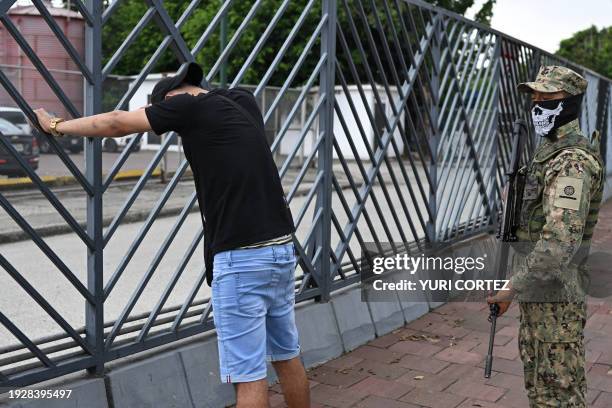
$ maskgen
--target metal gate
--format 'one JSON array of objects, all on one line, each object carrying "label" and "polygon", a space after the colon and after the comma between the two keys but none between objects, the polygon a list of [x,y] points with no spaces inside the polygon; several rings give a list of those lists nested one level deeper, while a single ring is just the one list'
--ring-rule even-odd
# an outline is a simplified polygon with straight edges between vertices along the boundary
[{"label": "metal gate", "polygon": [[[171,54],[178,62],[195,61],[211,38],[228,29],[232,31],[206,74],[206,81],[227,81],[228,87],[240,85],[247,74],[258,79],[252,85],[258,100],[271,84],[277,91],[261,105],[266,124],[274,118],[281,104],[287,105],[271,144],[298,230],[295,242],[298,254],[297,300],[328,300],[332,291],[359,281],[360,246],[365,242],[407,242],[417,251],[427,242],[452,242],[491,229],[509,153],[511,122],[520,117],[527,119],[529,100],[516,91],[516,83],[533,79],[540,64],[569,65],[590,81],[580,121],[584,131],[601,130],[603,150],[612,136],[610,114],[610,81],[586,69],[462,17],[416,0],[301,0],[298,13],[288,13],[298,2],[251,0],[241,20],[232,27],[225,17],[238,3],[228,0],[220,3],[199,38],[186,40],[181,31],[206,5],[197,0],[185,2],[179,18],[173,21],[161,0],[142,0],[146,7],[138,23],[106,62],[102,60],[102,29],[113,19],[119,18],[123,1],[71,1],[85,23],[85,52],[80,54],[42,0],[32,0],[35,8],[44,21],[84,80],[84,106],[75,106],[49,68],[40,59],[9,13],[14,0],[0,2],[0,22],[71,117],[102,112],[114,70],[147,27],[156,27],[164,36],[129,88],[117,98],[114,109],[124,109],[161,58]],[[84,308],[82,328],[70,323],[48,297],[0,249],[0,266],[39,308],[40,313],[27,319],[51,320],[62,330],[32,339],[15,317],[0,310],[0,322],[15,341],[0,352],[0,387],[23,386],[84,369],[100,375],[106,362],[213,329],[210,299],[202,294],[204,273],[202,261],[187,282],[189,289],[179,302],[172,295],[201,254],[202,229],[200,225],[181,248],[181,256],[146,312],[136,311],[149,286],[196,205],[195,191],[190,195],[171,226],[159,238],[154,256],[144,259],[137,254],[166,203],[189,169],[184,158],[126,246],[113,249],[121,260],[111,268],[104,261],[126,222],[128,212],[149,183],[173,138],[167,136],[115,214],[105,213],[105,196],[141,137],[134,137],[106,174],[102,172],[102,141],[95,137],[85,140],[85,167],[83,172],[52,137],[48,141],[86,197],[86,222],[83,227],[5,137],[0,137],[0,146],[11,154],[79,240],[87,265],[82,272],[68,266],[61,256],[0,191],[0,205],[54,267],[44,270],[47,284],[65,279]],[[33,122],[33,108],[4,71],[0,70],[0,85]],[[250,24],[262,13],[268,21],[254,37]],[[130,287],[125,283],[128,267],[139,273]],[[273,42],[275,49],[263,62],[257,58]],[[241,60],[240,68],[227,72],[229,59]],[[297,119],[302,127],[289,139],[288,130]],[[282,65],[285,75],[273,85],[270,80]],[[119,311],[112,316],[105,314],[111,303]],[[103,217],[111,215],[113,220],[105,227]],[[287,52],[299,42],[298,52]]]}]

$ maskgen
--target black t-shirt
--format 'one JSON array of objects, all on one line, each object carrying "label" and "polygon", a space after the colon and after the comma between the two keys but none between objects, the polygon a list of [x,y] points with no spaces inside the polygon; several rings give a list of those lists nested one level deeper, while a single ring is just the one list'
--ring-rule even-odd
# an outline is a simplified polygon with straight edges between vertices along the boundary
[{"label": "black t-shirt", "polygon": [[[182,138],[185,154],[193,173],[199,205],[205,227],[204,251],[207,284],[211,285],[213,277],[212,268],[214,255],[219,252],[251,244],[295,232],[293,219],[284,194],[277,169],[268,144],[263,134],[263,118],[252,92],[243,88],[222,89],[218,88],[198,95],[180,94],[149,106],[145,110],[150,125],[157,134],[175,130]],[[259,129],[234,105],[219,95],[229,98],[244,108],[259,125]]]}]

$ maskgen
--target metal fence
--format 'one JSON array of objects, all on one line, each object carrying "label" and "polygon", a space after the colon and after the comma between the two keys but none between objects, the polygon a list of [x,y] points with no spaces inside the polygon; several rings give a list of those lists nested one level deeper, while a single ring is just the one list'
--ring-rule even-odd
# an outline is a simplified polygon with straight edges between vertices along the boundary
[{"label": "metal fence", "polygon": [[[540,64],[565,64],[584,74],[590,83],[580,123],[585,131],[601,130],[604,150],[612,135],[610,115],[610,80],[479,24],[415,0],[305,0],[295,18],[285,15],[291,1],[254,1],[206,74],[206,81],[216,81],[228,59],[242,60],[242,68],[227,78],[229,86],[238,86],[272,38],[283,39],[258,71],[253,93],[260,97],[281,65],[290,67],[272,97],[262,106],[265,123],[272,121],[289,88],[293,94],[280,126],[273,126],[272,152],[284,151],[278,166],[297,226],[296,245],[298,255],[297,300],[328,300],[332,291],[359,281],[360,245],[365,242],[407,242],[417,251],[427,242],[454,242],[491,228],[509,154],[511,121],[520,117],[527,119],[529,100],[515,90],[516,83],[533,79]],[[85,144],[86,169],[82,172],[51,137],[50,144],[79,185],[86,200],[87,221],[84,228],[8,141],[0,136],[0,145],[16,158],[36,186],[78,238],[87,264],[82,272],[67,266],[57,248],[37,233],[1,191],[0,205],[25,232],[51,267],[44,270],[45,281],[40,285],[34,285],[4,251],[0,251],[0,266],[41,310],[38,316],[28,316],[28,320],[52,321],[61,332],[35,338],[29,337],[19,319],[0,310],[0,322],[17,342],[2,349],[0,356],[0,387],[22,386],[84,369],[100,375],[106,362],[210,330],[213,326],[211,305],[205,289],[201,257],[202,227],[179,247],[182,254],[146,312],[138,311],[137,302],[152,295],[146,291],[197,201],[193,192],[169,229],[157,239],[155,256],[145,259],[135,255],[189,165],[183,160],[127,246],[112,247],[125,223],[128,211],[149,182],[172,138],[167,136],[108,227],[103,226],[105,195],[133,150],[127,147],[107,174],[102,174],[102,140],[90,137]],[[222,1],[203,33],[189,46],[180,31],[203,6],[198,0],[186,2],[179,19],[173,22],[161,0],[143,0],[147,10],[105,65],[102,60],[102,28],[116,16],[123,1],[72,1],[85,23],[85,49],[82,55],[68,39],[42,0],[33,0],[34,6],[62,47],[84,80],[84,106],[76,106],[18,29],[9,12],[13,0],[0,2],[0,22],[69,114],[96,114],[103,110],[105,84],[115,67],[148,25],[162,32],[163,38],[130,87],[116,98],[116,109],[123,109],[162,56],[171,53],[179,62],[193,61],[223,25],[224,16],[237,3]],[[83,309],[83,327],[76,327],[45,295],[44,284],[66,281]],[[32,107],[7,74],[0,70],[0,84],[18,107],[34,120]],[[244,36],[255,15],[265,10],[270,19],[256,38]],[[105,262],[110,247],[121,260],[112,269]],[[173,291],[182,284],[190,288],[178,302]],[[136,273],[132,286],[124,287],[128,267]],[[288,131],[299,116],[300,129],[289,139]],[[297,37],[303,39],[298,53],[288,54]],[[119,310],[112,317],[106,311]]]}]

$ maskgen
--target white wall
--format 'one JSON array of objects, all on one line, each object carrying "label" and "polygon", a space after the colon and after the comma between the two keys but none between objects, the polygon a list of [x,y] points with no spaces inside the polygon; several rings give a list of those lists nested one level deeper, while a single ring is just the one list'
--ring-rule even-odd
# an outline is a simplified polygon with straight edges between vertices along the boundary
[{"label": "white wall", "polygon": [[[173,74],[151,74],[147,76],[130,100],[129,105],[129,110],[135,110],[147,105],[149,100],[149,95],[151,94],[154,87],[157,82],[164,77]],[[159,148],[159,144],[148,144],[148,135],[146,132],[141,139],[141,148],[148,150],[156,150]],[[172,145],[167,149],[170,151],[177,151],[178,147],[176,145]]]},{"label": "white wall", "polygon": [[[366,146],[357,124],[357,119],[360,122],[366,137],[367,142],[375,155],[375,147],[379,143],[375,143],[374,124],[371,122],[366,110],[366,103],[370,110],[373,117],[375,116],[375,104],[376,100],[371,86],[364,84],[363,89],[366,99],[365,104],[361,97],[356,85],[349,85],[348,90],[356,111],[356,117],[352,112],[350,107],[348,98],[341,86],[336,86],[335,91],[336,102],[340,109],[348,131],[348,135],[346,134],[337,114],[335,114],[334,121],[334,131],[335,137],[344,157],[352,159],[355,158],[351,150],[348,140],[349,136],[354,143],[359,159],[369,159]],[[393,122],[393,111],[385,90],[383,86],[378,85],[376,89],[383,104],[385,104],[385,115],[392,126]],[[393,136],[400,153],[403,151],[404,144],[398,127],[396,127]],[[397,103],[399,95],[395,88],[391,88],[393,103]],[[396,157],[395,153],[390,143],[386,151],[388,157]],[[399,125],[404,125],[404,113],[400,114]],[[334,151],[334,159],[337,155]]]},{"label": "white wall", "polygon": [[[335,86],[335,92],[336,102],[340,108],[348,129],[348,136],[345,132],[336,113],[334,119],[334,132],[336,140],[346,159],[355,159],[347,138],[350,137],[355,145],[358,157],[362,159],[369,159],[365,143],[359,132],[357,124],[358,117],[364,130],[367,142],[372,150],[376,146],[373,126],[366,112],[366,103],[373,115],[375,114],[375,100],[371,85],[364,85],[363,88],[366,98],[365,104],[355,85],[350,85],[348,88],[357,112],[357,119],[353,114],[350,108],[347,96],[341,86]],[[283,155],[291,153],[298,142],[302,127],[302,120],[307,121],[309,112],[298,112],[283,139],[278,151]],[[129,109],[134,110],[146,105],[155,84],[165,75],[161,74],[151,74],[146,78],[130,100]],[[307,157],[311,151],[316,138],[318,118],[315,118],[298,152],[298,156],[303,153]],[[380,97],[385,106],[385,114],[387,118],[393,118],[393,113],[384,86],[378,85],[377,89]],[[393,136],[401,154],[405,146],[397,126]],[[149,144],[145,133],[142,139],[141,148],[157,150],[159,144]],[[392,88],[392,100],[397,103],[399,96],[396,88]],[[393,147],[389,145],[387,152],[388,157],[396,157]],[[316,99],[318,90],[314,86],[309,97]],[[400,125],[404,125],[404,112],[400,116]],[[169,150],[176,151],[178,146],[170,146]],[[333,158],[338,158],[335,150]],[[281,120],[281,127],[285,120]]]}]

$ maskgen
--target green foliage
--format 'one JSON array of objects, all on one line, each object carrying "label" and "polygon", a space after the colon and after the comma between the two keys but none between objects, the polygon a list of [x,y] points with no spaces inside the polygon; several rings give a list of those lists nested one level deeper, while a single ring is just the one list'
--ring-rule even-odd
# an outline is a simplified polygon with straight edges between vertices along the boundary
[{"label": "green foliage", "polygon": [[[263,75],[271,64],[304,8],[306,1],[291,1],[275,28],[242,80],[243,83],[256,83]],[[232,79],[239,71],[281,4],[283,0],[264,0],[226,60],[227,77]],[[147,8],[141,0],[123,0],[103,32],[103,55],[106,62],[145,13]],[[164,38],[163,32],[151,21],[128,50],[112,74],[127,75],[137,74],[148,61]],[[315,4],[307,15],[305,21],[271,79],[270,85],[281,85],[293,67],[320,19],[321,13],[320,4]],[[218,0],[207,1],[194,11],[181,29],[181,33],[190,49],[194,47],[221,7],[222,1]],[[207,74],[221,54],[221,25],[217,25],[196,58]],[[229,43],[251,8],[253,1],[236,1],[230,7],[227,13],[227,32],[226,43]],[[294,82],[294,86],[308,79],[304,76],[312,71],[317,62],[319,52],[318,39],[309,53],[317,58],[308,57]],[[152,72],[175,71],[180,63],[172,52],[165,52]],[[165,0],[164,5],[173,21],[177,21],[188,3],[180,0]],[[217,82],[219,71],[212,79]]]},{"label": "green foliage", "polygon": [[599,30],[594,25],[589,28],[578,32],[571,37],[561,41],[559,49],[555,54],[589,68],[609,78],[612,78],[612,26]]},{"label": "green foliage", "polygon": [[[390,46],[390,56],[397,68],[409,52],[408,46],[415,50],[419,39],[411,37],[408,42],[400,40],[399,49],[393,42],[391,26],[400,29],[399,15],[394,3],[390,1],[390,23],[383,7],[372,10],[369,2],[358,3],[351,0],[339,0],[338,5],[338,19],[348,44],[349,53],[343,52],[338,42],[338,61],[343,68],[347,67],[350,55],[361,79],[365,79],[364,63],[372,68],[375,80],[382,81],[382,73],[377,71],[375,55],[364,33],[371,32],[376,45],[383,41]],[[258,83],[271,65],[275,57],[304,10],[307,0],[292,0],[288,5],[278,23],[242,79],[240,83]],[[261,4],[225,61],[226,77],[232,80],[240,70],[284,0],[263,0]],[[102,43],[104,64],[108,61],[145,14],[148,8],[143,0],[122,0],[104,28]],[[144,28],[113,70],[112,75],[133,75],[139,73],[151,58],[165,37],[165,33],[152,20]],[[321,1],[315,1],[304,22],[269,81],[269,85],[282,85],[295,65],[321,18]],[[203,33],[207,30],[222,5],[223,0],[209,0],[201,3],[180,29],[187,46],[191,49],[195,47]],[[221,54],[221,30],[218,24],[195,58],[203,67],[208,74]],[[227,33],[225,43],[229,43],[253,5],[254,0],[233,1],[227,12]],[[305,61],[291,85],[298,86],[306,81],[318,62],[320,53],[320,38],[317,38]],[[181,63],[169,48],[161,56],[151,72],[166,72],[175,71]],[[462,14],[473,4],[475,0],[431,0],[434,4]],[[183,0],[164,0],[163,4],[171,19],[177,21],[189,3]],[[422,33],[423,16],[417,13],[417,7],[402,5],[402,11],[405,19],[411,12],[417,25],[416,32]],[[488,0],[476,16],[481,22],[488,23],[495,0]],[[349,22],[349,14],[357,28],[357,38],[352,32]],[[220,77],[218,68],[210,81],[218,82]],[[383,31],[377,29],[376,14],[381,21]],[[386,66],[386,56],[379,47],[378,52]],[[360,39],[365,55],[360,54],[357,45]],[[365,21],[360,16],[360,7],[364,7]],[[347,82],[354,83],[354,79],[349,77]]]},{"label": "green foliage", "polygon": [[[474,5],[475,1],[473,0],[426,0],[427,2],[439,7],[441,7],[459,14],[464,15],[467,10]],[[493,7],[497,0],[487,0],[482,6],[480,10],[475,15],[475,21],[479,22],[486,25],[490,25],[491,20],[493,13]]]},{"label": "green foliage", "polygon": [[[119,5],[112,16],[103,28],[102,44],[103,62],[106,63],[141,19],[148,8],[145,2],[140,0],[123,0]],[[122,57],[112,73],[119,75],[130,75],[137,74],[150,58],[165,37],[154,22],[149,22],[138,36],[136,40]],[[178,61],[169,53],[165,53],[158,62],[153,72],[168,71],[174,71],[179,65]],[[165,0],[164,5],[168,13],[173,20],[177,20],[182,11],[181,0]]]},{"label": "green foliage", "polygon": [[441,7],[454,12],[462,15],[474,4],[474,0],[425,0],[435,6]]},{"label": "green foliage", "polygon": [[497,0],[487,0],[483,5],[480,10],[476,13],[475,18],[474,16],[475,21],[479,22],[488,26],[490,26],[493,13],[493,7]]}]

